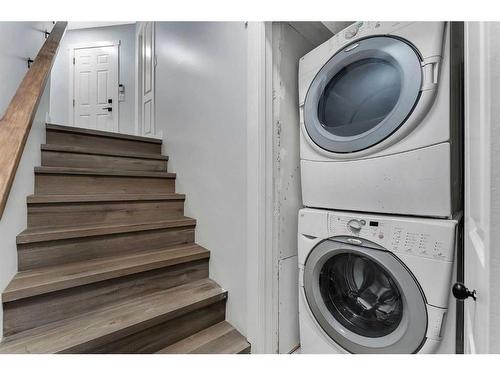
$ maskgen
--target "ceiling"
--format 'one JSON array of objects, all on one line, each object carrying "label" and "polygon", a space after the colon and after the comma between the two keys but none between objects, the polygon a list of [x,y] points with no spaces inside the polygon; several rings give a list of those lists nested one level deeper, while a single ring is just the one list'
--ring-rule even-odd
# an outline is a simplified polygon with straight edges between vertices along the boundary
[{"label": "ceiling", "polygon": [[127,24],[135,24],[136,22],[131,21],[115,22],[117,21],[106,22],[102,21],[92,22],[76,22],[70,21],[67,28],[68,30],[81,29],[112,26]]},{"label": "ceiling", "polygon": [[313,22],[303,22],[287,22],[292,27],[306,39],[310,42],[315,46],[317,46],[329,39],[335,34],[342,30],[349,25],[353,23],[352,21],[337,21],[319,22],[321,21]]},{"label": "ceiling", "polygon": [[323,21],[322,24],[326,27],[334,34],[336,34],[351,24],[355,22],[353,21]]}]

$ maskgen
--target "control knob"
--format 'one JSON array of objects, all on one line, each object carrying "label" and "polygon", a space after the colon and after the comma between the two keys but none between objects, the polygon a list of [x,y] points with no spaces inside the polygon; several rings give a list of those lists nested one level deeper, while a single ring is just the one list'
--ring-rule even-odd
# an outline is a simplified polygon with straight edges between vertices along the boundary
[{"label": "control knob", "polygon": [[351,26],[345,31],[344,35],[346,39],[350,39],[354,37],[358,32],[362,26],[363,26],[364,22],[360,21]]},{"label": "control knob", "polygon": [[350,39],[352,38],[357,34],[359,30],[359,26],[355,25],[354,25],[350,27],[345,31],[344,35],[346,39]]},{"label": "control knob", "polygon": [[362,220],[352,219],[348,221],[347,226],[351,231],[355,233],[359,233],[362,228],[366,223],[365,220]]}]

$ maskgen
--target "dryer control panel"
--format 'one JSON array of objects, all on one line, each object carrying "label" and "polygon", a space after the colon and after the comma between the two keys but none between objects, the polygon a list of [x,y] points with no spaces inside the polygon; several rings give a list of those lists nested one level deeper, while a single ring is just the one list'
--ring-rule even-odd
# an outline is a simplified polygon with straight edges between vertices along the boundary
[{"label": "dryer control panel", "polygon": [[329,212],[327,216],[327,229],[329,237],[338,236],[352,236],[371,241],[395,253],[399,253],[445,261],[452,261],[454,256],[455,236],[456,221],[452,220],[409,218],[404,218],[392,216],[382,216],[354,214],[339,212]]},{"label": "dryer control panel", "polygon": [[329,42],[331,48],[339,48],[355,40],[363,38],[367,36],[389,34],[398,30],[411,24],[413,22],[391,22],[369,21],[359,21],[350,25],[346,28],[332,37]]}]

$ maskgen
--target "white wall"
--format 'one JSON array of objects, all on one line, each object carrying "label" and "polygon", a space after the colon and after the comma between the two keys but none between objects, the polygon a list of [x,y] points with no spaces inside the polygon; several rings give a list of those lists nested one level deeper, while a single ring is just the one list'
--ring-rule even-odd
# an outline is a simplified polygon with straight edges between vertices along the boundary
[{"label": "white wall", "polygon": [[69,119],[68,96],[71,96],[69,92],[69,62],[70,56],[68,47],[73,44],[92,42],[120,40],[119,53],[119,83],[125,84],[125,101],[119,103],[120,132],[131,134],[135,133],[135,41],[135,24],[128,24],[126,25],[120,25],[82,29],[68,30],[65,35],[61,44],[59,52],[52,71],[51,86],[52,89],[50,101],[51,105],[50,116],[51,122],[58,124],[65,125],[69,125]]},{"label": "white wall", "polygon": [[[27,218],[26,196],[32,194],[34,187],[34,176],[33,169],[35,165],[40,165],[40,144],[45,142],[45,133],[44,129],[45,119],[48,112],[50,84],[48,83],[39,105],[39,109],[35,117],[30,134],[26,143],[25,150],[21,159],[2,218],[0,220],[0,292],[4,289],[17,271],[17,258],[16,235],[26,228]],[[29,56],[34,58],[45,40],[43,33],[46,27],[50,30],[53,25],[48,22],[0,22],[0,113],[2,117],[4,112],[27,70],[27,65],[24,59]],[[0,304],[0,336],[2,336],[3,328],[3,321],[2,310]]]},{"label": "white wall", "polygon": [[299,128],[298,91],[298,63],[300,58],[315,46],[286,22],[275,22],[272,29],[273,51],[273,155],[274,213],[275,211],[273,244],[274,252],[277,256],[279,285],[278,296],[278,351],[286,354],[299,345],[298,309],[298,294],[297,235],[298,211],[302,206],[300,177]]},{"label": "white wall", "polygon": [[210,276],[230,293],[227,308],[227,318],[241,333],[246,334],[247,301],[246,280],[246,107],[246,65],[247,37],[244,22],[156,22],[156,52],[158,61],[156,71],[156,131],[163,132],[165,153],[169,156],[169,171],[177,173],[176,191],[187,194],[186,205],[186,215],[197,219],[196,241],[211,251]]}]

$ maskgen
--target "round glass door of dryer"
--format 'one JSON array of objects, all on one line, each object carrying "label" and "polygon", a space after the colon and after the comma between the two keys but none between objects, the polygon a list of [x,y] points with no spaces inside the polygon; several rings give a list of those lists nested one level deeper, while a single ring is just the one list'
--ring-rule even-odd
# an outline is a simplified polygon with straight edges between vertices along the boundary
[{"label": "round glass door of dryer", "polygon": [[427,315],[424,298],[419,286],[408,269],[391,253],[379,248],[372,248],[365,245],[358,246],[332,240],[327,240],[322,242],[313,249],[306,261],[304,272],[304,292],[310,309],[314,317],[327,336],[348,352],[365,354],[372,353],[416,353],[425,341],[427,326]]},{"label": "round glass door of dryer", "polygon": [[347,153],[359,151],[372,147],[387,138],[401,126],[412,112],[419,98],[422,81],[421,61],[415,50],[408,44],[402,40],[390,37],[373,37],[353,43],[336,54],[326,63],[313,80],[306,96],[304,107],[304,121],[306,130],[312,141],[325,150],[336,153]]}]

